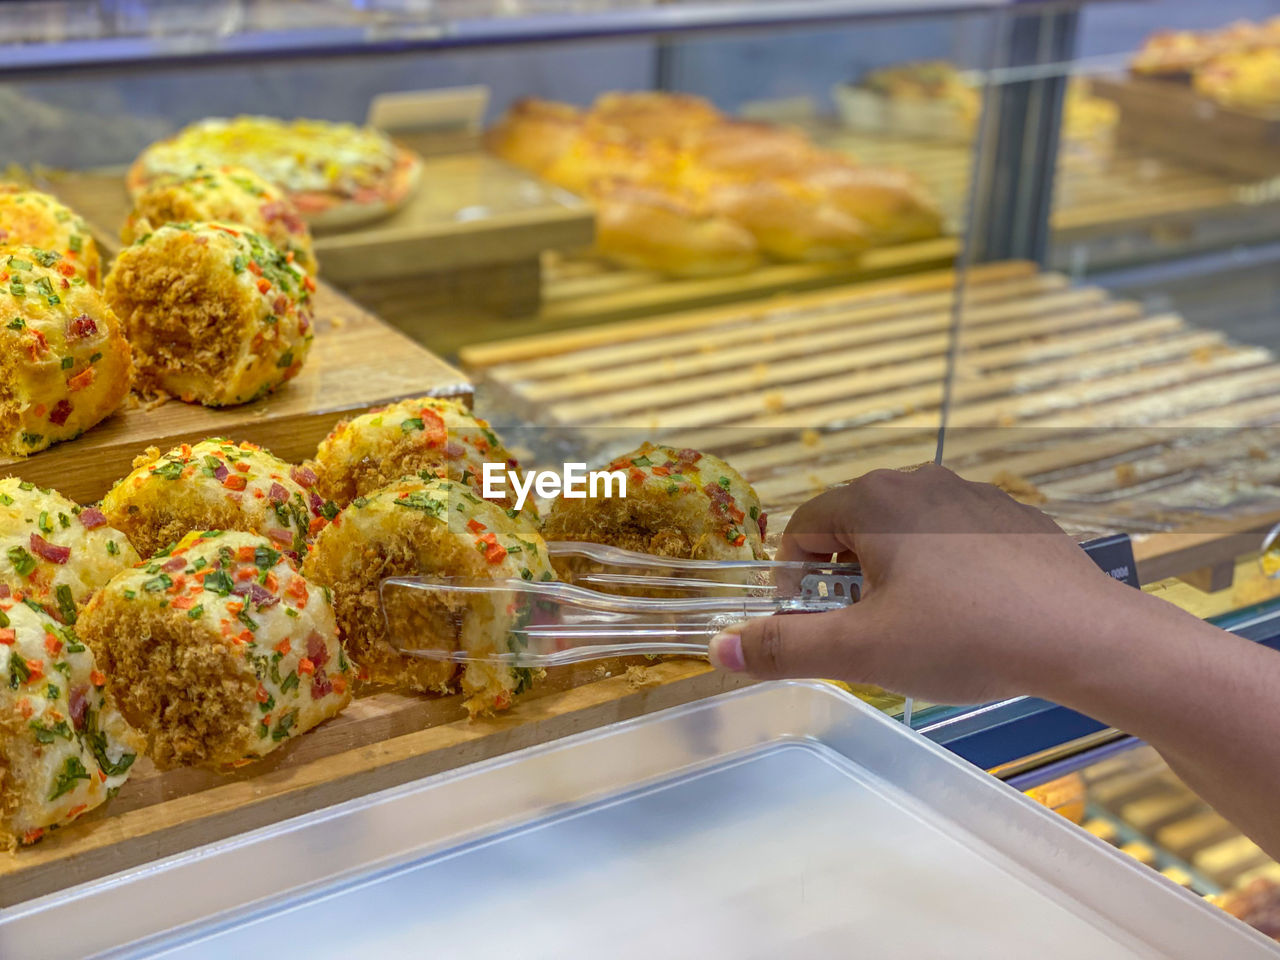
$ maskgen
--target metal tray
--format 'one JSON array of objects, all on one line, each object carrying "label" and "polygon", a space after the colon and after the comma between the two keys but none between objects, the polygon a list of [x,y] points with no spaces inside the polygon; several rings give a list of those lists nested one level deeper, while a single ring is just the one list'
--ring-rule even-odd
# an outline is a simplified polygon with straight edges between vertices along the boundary
[{"label": "metal tray", "polygon": [[0,916],[0,955],[9,960],[87,956],[197,958],[266,956],[336,958],[485,955],[499,950],[506,957],[820,957],[881,954],[959,958],[1276,957],[1280,950],[1260,935],[923,738],[827,684],[790,682],[761,685],[560,741],[372,795],[11,909]]}]

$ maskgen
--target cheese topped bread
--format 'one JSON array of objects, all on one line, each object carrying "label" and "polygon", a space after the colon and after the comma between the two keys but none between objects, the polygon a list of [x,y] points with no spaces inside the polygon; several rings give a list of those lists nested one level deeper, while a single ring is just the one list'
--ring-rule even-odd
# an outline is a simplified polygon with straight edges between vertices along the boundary
[{"label": "cheese topped bread", "polygon": [[315,229],[340,228],[386,215],[401,206],[416,189],[422,161],[413,153],[373,128],[309,119],[285,120],[262,116],[241,116],[233,118],[209,118],[190,125],[170,138],[148,147],[132,165],[125,182],[135,199],[150,184],[167,176],[187,177],[199,167],[216,167],[230,164],[247,167],[286,192]]}]

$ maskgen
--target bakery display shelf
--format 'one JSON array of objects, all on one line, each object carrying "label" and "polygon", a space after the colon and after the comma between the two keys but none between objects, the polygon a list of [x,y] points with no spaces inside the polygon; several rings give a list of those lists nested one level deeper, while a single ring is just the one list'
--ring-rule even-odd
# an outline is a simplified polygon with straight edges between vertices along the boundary
[{"label": "bakery display shelf", "polygon": [[[402,209],[387,217],[353,229],[318,234],[314,244],[324,277],[376,311],[381,290],[406,283],[414,291],[418,313],[425,307],[480,306],[502,316],[537,311],[542,297],[540,258],[543,251],[590,244],[594,234],[594,214],[586,203],[565,192],[548,186],[476,149],[425,155],[419,188]],[[131,209],[120,169],[74,172],[39,171],[36,178],[41,186],[56,194],[91,223],[109,253],[119,248],[118,231]]]},{"label": "bakery display shelf", "polygon": [[[1266,349],[1234,345],[1217,332],[1193,329],[1174,313],[1150,314],[1141,306],[1020,261],[976,266],[965,279],[960,355],[946,443],[946,463],[972,479],[995,482],[1052,512],[1068,530],[1082,536],[1117,530],[1132,533],[1141,579],[1147,583],[1177,575],[1200,576],[1258,547],[1261,532],[1279,518],[1280,366]],[[722,455],[752,481],[777,530],[797,504],[832,485],[879,467],[899,467],[934,459],[954,313],[957,276],[950,270],[912,276],[466,348],[462,364],[536,421],[571,433],[587,456],[604,460],[643,437]]]},{"label": "bakery display shelf", "polygon": [[1184,77],[1164,79],[1129,75],[1098,79],[1095,92],[1116,102],[1120,108],[1119,136],[1122,142],[1188,163],[1233,176],[1264,180],[1280,176],[1280,113],[1253,113],[1224,106],[1198,93]]},{"label": "bakery display shelf", "polygon": [[[423,310],[421,285],[411,278],[355,287],[351,291],[380,316],[441,355],[453,355],[466,345],[520,335],[568,330],[604,322],[732,302],[749,301],[794,292],[929,270],[952,264],[961,246],[956,238],[944,237],[872,250],[856,259],[813,263],[773,263],[742,274],[704,278],[670,278],[651,271],[621,268],[584,253],[568,254],[548,253],[542,264],[542,308],[521,316],[495,316],[493,311],[469,310],[429,315]],[[501,283],[503,279],[488,277],[486,284]]]},{"label": "bakery display shelf", "polygon": [[117,797],[69,826],[51,833],[38,844],[0,855],[0,908],[8,906],[401,783],[746,685],[751,681],[711,669],[705,662],[672,659],[654,663],[636,657],[634,662],[614,660],[553,669],[510,709],[495,717],[468,720],[460,695],[434,698],[383,692],[357,698],[343,713],[262,760],[227,774],[188,767],[161,772],[143,757]]},{"label": "bakery display shelf", "polygon": [[1218,894],[1258,875],[1280,880],[1280,867],[1184,784],[1150,747],[1140,746],[1087,767],[1080,772],[1087,801],[1084,828],[1155,869],[1175,874],[1174,878],[1202,895]]},{"label": "bakery display shelf", "polygon": [[75,440],[58,444],[26,458],[0,458],[0,475],[16,475],[42,486],[51,487],[79,502],[88,504],[101,498],[113,483],[130,472],[132,460],[150,445],[165,449],[214,436],[256,442],[287,461],[299,462],[312,456],[319,441],[330,431],[337,420],[404,397],[428,395],[470,397],[471,385],[460,372],[391,328],[322,282],[315,295],[316,336],[307,360],[298,376],[264,399],[244,405],[215,409],[172,400],[158,405],[131,399],[120,410]]},{"label": "bakery display shelf", "polygon": [[[1273,238],[1275,218],[1280,214],[1280,193],[1246,173],[1209,169],[1167,152],[1154,152],[1150,145],[1122,140],[1111,149],[1096,143],[1063,143],[1056,176],[1052,219],[1054,267],[1074,268],[1083,263],[1092,269]],[[827,145],[852,153],[865,163],[909,168],[934,193],[953,226],[963,223],[974,157],[972,144],[937,142],[902,136],[878,136],[825,127],[817,136]],[[1280,174],[1280,152],[1272,152],[1272,167],[1266,178]],[[1183,128],[1182,137],[1196,139]]]}]

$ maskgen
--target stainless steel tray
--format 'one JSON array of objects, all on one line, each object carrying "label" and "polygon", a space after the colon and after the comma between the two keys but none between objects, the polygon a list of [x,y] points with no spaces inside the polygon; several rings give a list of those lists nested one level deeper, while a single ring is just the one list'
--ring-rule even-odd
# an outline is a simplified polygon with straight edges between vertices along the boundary
[{"label": "stainless steel tray", "polygon": [[823,683],[764,684],[532,749],[350,802],[11,909],[0,916],[0,955],[6,959],[93,956],[211,958],[267,956],[325,958],[488,955],[512,957],[813,957],[884,955],[962,958],[1276,957],[1280,951],[1263,937],[856,699]]}]

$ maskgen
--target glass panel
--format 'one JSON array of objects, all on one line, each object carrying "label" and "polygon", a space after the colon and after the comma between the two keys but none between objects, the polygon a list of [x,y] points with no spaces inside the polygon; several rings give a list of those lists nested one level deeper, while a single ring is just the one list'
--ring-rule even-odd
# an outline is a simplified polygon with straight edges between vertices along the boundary
[{"label": "glass panel", "polygon": [[1081,825],[1084,829],[1169,878],[1201,895],[1270,936],[1280,939],[1280,867],[1200,799],[1167,766],[1151,747],[1141,746],[1084,766],[1076,772],[1028,790],[1029,796]]}]

